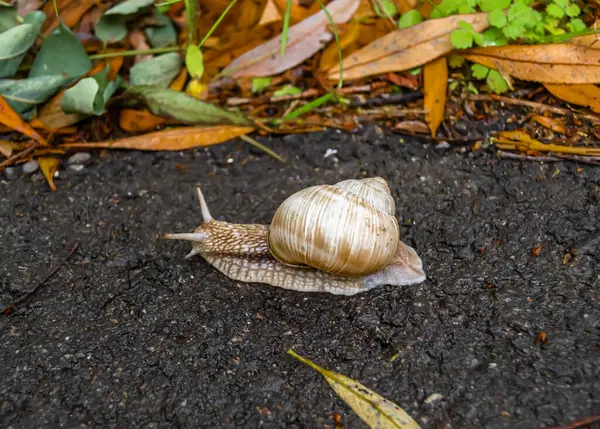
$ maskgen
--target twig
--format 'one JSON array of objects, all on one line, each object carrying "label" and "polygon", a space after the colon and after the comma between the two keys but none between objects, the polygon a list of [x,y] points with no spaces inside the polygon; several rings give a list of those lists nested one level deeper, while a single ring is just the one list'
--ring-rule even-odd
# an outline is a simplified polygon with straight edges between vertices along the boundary
[{"label": "twig", "polygon": [[423,97],[423,95],[420,91],[415,91],[408,93],[385,94],[369,99],[365,101],[357,101],[350,103],[354,107],[377,106],[385,105],[398,104],[409,102]]},{"label": "twig", "polygon": [[79,246],[79,242],[76,242],[72,249],[63,261],[52,271],[40,282],[29,291],[24,294],[20,297],[14,302],[3,309],[2,312],[4,316],[8,316],[13,310],[15,306],[25,301],[34,294],[64,265],[65,265],[77,250]]},{"label": "twig", "polygon": [[30,146],[7,159],[1,163],[0,164],[0,171],[4,169],[6,167],[10,165],[15,161],[28,155],[32,152],[34,151],[37,146],[37,143],[32,143]]},{"label": "twig", "polygon": [[600,160],[596,157],[590,157],[574,155],[567,155],[557,154],[553,156],[533,156],[517,154],[500,150],[498,150],[497,153],[501,158],[519,160],[523,160],[543,162],[550,162],[573,161],[582,163],[587,164],[596,165],[600,165]]},{"label": "twig", "polygon": [[577,117],[589,120],[595,123],[600,123],[600,117],[588,114],[577,114],[569,109],[555,107],[540,103],[524,100],[510,98],[493,94],[485,95],[487,94],[470,94],[466,98],[476,101],[498,101],[506,104],[519,105],[539,110],[540,111],[547,111],[561,115],[572,116],[577,116]]},{"label": "twig", "polygon": [[[543,428],[541,427],[537,429],[575,429],[590,425],[593,423],[600,422],[600,415],[595,415],[597,416],[593,416],[579,420],[570,424],[562,426],[549,427]],[[591,429],[591,425],[590,428]]]}]

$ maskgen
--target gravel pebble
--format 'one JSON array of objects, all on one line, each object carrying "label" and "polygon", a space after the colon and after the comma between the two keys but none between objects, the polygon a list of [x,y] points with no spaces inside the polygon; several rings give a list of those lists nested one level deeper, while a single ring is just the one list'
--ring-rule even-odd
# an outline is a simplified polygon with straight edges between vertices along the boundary
[{"label": "gravel pebble", "polygon": [[17,178],[18,176],[18,172],[17,168],[12,167],[8,167],[4,169],[4,174],[7,180],[13,180]]},{"label": "gravel pebble", "polygon": [[73,164],[68,166],[69,169],[75,171],[80,171],[84,169],[85,167],[84,165],[80,164]]},{"label": "gravel pebble", "polygon": [[69,165],[78,164],[83,164],[87,162],[91,157],[90,153],[84,152],[78,152],[80,153],[76,153],[70,157],[69,156],[68,163]]},{"label": "gravel pebble", "polygon": [[31,174],[35,172],[39,169],[39,165],[37,160],[31,160],[24,164],[23,164],[22,168],[24,173],[27,174]]}]

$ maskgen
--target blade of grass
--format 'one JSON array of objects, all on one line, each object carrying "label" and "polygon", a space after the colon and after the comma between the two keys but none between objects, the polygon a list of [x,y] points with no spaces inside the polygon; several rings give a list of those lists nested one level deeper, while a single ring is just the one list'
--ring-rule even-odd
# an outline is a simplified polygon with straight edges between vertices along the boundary
[{"label": "blade of grass", "polygon": [[287,0],[283,23],[282,34],[280,53],[280,55],[283,59],[284,56],[288,38],[289,26],[291,16],[291,12],[293,3],[293,0]]},{"label": "blade of grass", "polygon": [[230,10],[235,4],[238,0],[233,0],[219,17],[202,40],[198,46],[200,49],[203,45],[208,39],[216,29],[217,27],[221,22]]},{"label": "blade of grass", "polygon": [[143,54],[156,54],[167,53],[185,50],[185,47],[173,46],[171,47],[157,48],[145,50],[133,50],[121,52],[114,52],[106,53],[91,55],[88,57],[92,60],[110,58],[118,57],[123,56],[133,56]]},{"label": "blade of grass", "polygon": [[285,163],[285,161],[276,153],[270,149],[254,139],[246,135],[242,135],[238,137],[261,150],[283,163]]},{"label": "blade of grass", "polygon": [[297,118],[305,113],[309,112],[325,103],[330,100],[334,97],[334,92],[329,93],[325,94],[318,98],[294,110],[284,117],[284,121],[292,120]]},{"label": "blade of grass", "polygon": [[338,88],[341,88],[343,84],[343,71],[342,52],[338,34],[337,27],[331,15],[325,6],[322,2],[322,0],[317,0],[322,10],[323,10],[332,26],[335,40],[337,46],[339,61],[340,72],[339,73]]}]

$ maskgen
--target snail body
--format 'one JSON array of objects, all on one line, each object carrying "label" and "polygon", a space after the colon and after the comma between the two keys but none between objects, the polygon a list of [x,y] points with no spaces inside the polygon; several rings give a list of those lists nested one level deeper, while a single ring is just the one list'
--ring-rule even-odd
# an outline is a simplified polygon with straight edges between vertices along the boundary
[{"label": "snail body", "polygon": [[262,283],[287,289],[306,292],[327,292],[340,295],[353,295],[385,284],[398,286],[420,283],[426,278],[422,268],[422,262],[415,250],[400,240],[398,223],[394,216],[395,204],[385,181],[379,177],[360,180],[348,180],[332,185],[323,185],[307,188],[292,195],[282,203],[276,212],[270,225],[254,224],[234,224],[216,220],[211,216],[200,188],[196,189],[204,222],[191,233],[166,234],[165,238],[192,241],[192,250],[185,258],[198,254],[222,273],[233,280],[251,283]]}]

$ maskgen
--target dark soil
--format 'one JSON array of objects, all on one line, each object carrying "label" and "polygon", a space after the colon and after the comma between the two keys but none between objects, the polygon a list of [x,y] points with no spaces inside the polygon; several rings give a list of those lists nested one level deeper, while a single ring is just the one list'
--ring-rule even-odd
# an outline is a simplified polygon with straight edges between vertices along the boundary
[{"label": "dark soil", "polygon": [[[539,165],[497,159],[492,151],[436,150],[433,146],[370,129],[353,136],[332,132],[262,140],[290,161],[284,165],[240,142],[180,153],[98,152],[83,171],[60,169],[57,192],[51,192],[40,173],[0,183],[0,303],[5,307],[39,282],[62,261],[77,241],[80,249],[33,296],[0,319],[0,421],[2,428],[333,428],[333,413],[340,413],[346,428],[367,427],[316,372],[285,354],[289,347],[322,366],[357,380],[404,408],[425,428],[534,428],[568,423],[600,412],[600,168],[569,163]],[[351,297],[294,292],[264,285],[231,282],[199,257],[184,261],[190,243],[163,240],[162,233],[191,231],[201,221],[193,186],[201,185],[214,217],[231,221],[268,223],[278,204],[288,195],[307,186],[365,175],[386,177],[396,198],[403,240],[419,252],[429,279],[419,285],[401,288],[383,287]],[[548,344],[535,344],[541,331],[547,332]],[[338,153],[324,158],[329,147]],[[563,262],[570,248],[574,258]],[[531,254],[540,245],[539,256]]]}]

